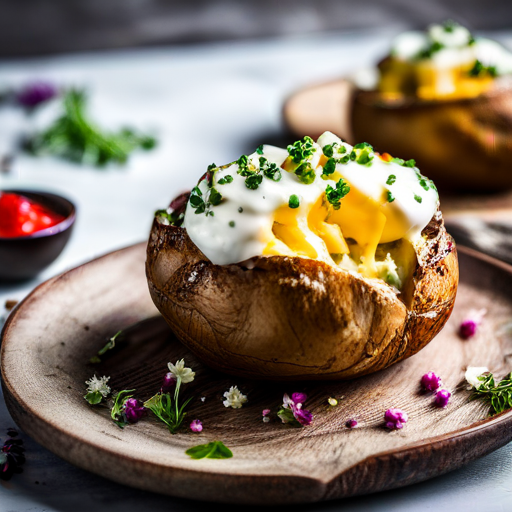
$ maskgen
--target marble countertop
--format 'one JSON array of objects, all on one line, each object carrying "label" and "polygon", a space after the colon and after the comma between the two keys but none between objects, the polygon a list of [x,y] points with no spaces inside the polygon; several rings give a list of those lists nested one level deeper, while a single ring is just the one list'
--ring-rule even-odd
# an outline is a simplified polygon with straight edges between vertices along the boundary
[{"label": "marble countertop", "polygon": [[[71,241],[59,259],[34,281],[21,284],[0,284],[0,305],[7,299],[21,299],[39,282],[97,256],[146,239],[154,211],[167,205],[176,194],[191,187],[208,164],[229,162],[250,151],[261,142],[284,144],[289,141],[281,123],[281,108],[284,98],[294,90],[307,84],[336,78],[375,61],[386,51],[390,32],[375,31],[371,33],[327,34],[286,39],[72,55],[0,62],[0,85],[18,85],[35,78],[44,78],[62,85],[86,86],[90,93],[93,114],[102,124],[113,127],[129,123],[157,134],[160,144],[154,152],[135,154],[126,166],[97,170],[46,158],[37,159],[22,155],[16,158],[11,175],[0,175],[0,188],[33,188],[59,192],[73,200],[78,208],[78,218]],[[208,504],[157,495],[121,486],[71,466],[22,434],[27,450],[25,471],[8,482],[0,481],[0,511],[80,511],[193,510],[203,508]],[[507,446],[453,473],[403,489],[337,502],[299,507],[306,510],[397,511],[504,511],[512,509],[512,445]],[[8,150],[16,126],[26,121],[6,107],[0,110],[0,152]],[[0,440],[7,428],[15,426],[0,395]],[[512,47],[511,32],[493,35]]]}]

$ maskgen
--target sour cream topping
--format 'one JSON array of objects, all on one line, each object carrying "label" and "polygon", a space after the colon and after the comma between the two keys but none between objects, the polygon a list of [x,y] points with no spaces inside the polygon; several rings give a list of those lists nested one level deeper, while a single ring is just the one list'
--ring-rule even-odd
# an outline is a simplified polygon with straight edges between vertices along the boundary
[{"label": "sour cream topping", "polygon": [[408,62],[416,62],[420,57],[430,63],[434,68],[445,69],[471,65],[477,60],[487,67],[494,67],[498,75],[512,73],[512,54],[498,43],[486,38],[473,38],[469,30],[462,26],[456,24],[442,25],[436,24],[431,26],[425,31],[409,31],[401,34],[393,40],[391,54],[396,59]]},{"label": "sour cream topping", "polygon": [[[296,173],[297,163],[293,164],[288,150],[268,145],[260,146],[259,150],[247,157],[248,166],[257,172],[263,159],[278,166],[281,176],[279,181],[263,175],[257,188],[248,188],[247,177],[240,174],[240,165],[236,162],[217,168],[210,181],[203,179],[193,194],[203,199],[207,208],[198,208],[193,200],[188,202],[183,225],[190,238],[213,263],[221,265],[237,263],[259,255],[295,255],[321,260],[335,266],[334,254],[348,256],[347,238],[360,246],[364,259],[364,273],[371,277],[375,272],[374,258],[377,245],[405,238],[412,242],[416,241],[438,208],[438,194],[432,182],[421,175],[413,162],[391,161],[389,155],[377,156],[369,146],[359,150],[344,142],[332,133],[326,131],[312,146],[312,153],[304,160],[314,171],[314,180],[307,185]],[[342,185],[349,186],[351,190],[337,201],[328,191],[342,190]],[[220,202],[217,195],[216,205],[208,205],[213,189],[222,196]],[[330,175],[324,175],[328,167]],[[334,157],[335,162],[326,163]]]}]

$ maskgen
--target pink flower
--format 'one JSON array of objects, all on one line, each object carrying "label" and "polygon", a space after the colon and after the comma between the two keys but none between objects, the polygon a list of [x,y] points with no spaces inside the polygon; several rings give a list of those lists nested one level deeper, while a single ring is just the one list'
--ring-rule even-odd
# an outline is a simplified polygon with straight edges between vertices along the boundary
[{"label": "pink flower", "polygon": [[451,396],[451,393],[447,390],[443,389],[436,392],[435,405],[439,407],[445,408],[448,404]]},{"label": "pink flower", "polygon": [[283,423],[290,423],[302,426],[306,426],[310,424],[313,418],[312,413],[308,410],[303,409],[303,404],[307,398],[307,395],[303,393],[293,393],[291,398],[285,393],[283,397],[283,403],[281,408],[277,414]]},{"label": "pink flower", "polygon": [[385,413],[386,427],[393,430],[396,429],[402,429],[404,424],[408,421],[408,414],[405,412],[397,408],[389,408]]},{"label": "pink flower", "polygon": [[351,419],[347,421],[345,425],[346,425],[347,428],[352,428],[350,429],[357,427],[358,424],[357,420],[353,419]]},{"label": "pink flower", "polygon": [[421,379],[421,385],[425,390],[430,391],[435,391],[440,387],[441,383],[441,378],[437,376],[434,372],[428,371]]},{"label": "pink flower", "polygon": [[203,430],[203,426],[201,421],[197,419],[196,419],[192,421],[190,425],[190,429],[194,432],[200,432]]},{"label": "pink flower", "polygon": [[459,329],[459,333],[460,337],[464,339],[468,339],[476,334],[477,329],[482,322],[487,311],[485,308],[478,310],[471,310],[468,315],[461,323]]},{"label": "pink flower", "polygon": [[263,422],[267,423],[270,421],[270,417],[269,416],[271,412],[271,410],[269,409],[264,409],[262,412]]},{"label": "pink flower", "polygon": [[174,391],[177,381],[176,377],[170,372],[168,372],[164,377],[161,389],[162,394],[163,393],[168,393],[172,391]]},{"label": "pink flower", "polygon": [[147,410],[146,409],[141,401],[134,398],[128,398],[124,403],[124,413],[127,422],[133,424],[138,422],[141,418],[147,414]]}]

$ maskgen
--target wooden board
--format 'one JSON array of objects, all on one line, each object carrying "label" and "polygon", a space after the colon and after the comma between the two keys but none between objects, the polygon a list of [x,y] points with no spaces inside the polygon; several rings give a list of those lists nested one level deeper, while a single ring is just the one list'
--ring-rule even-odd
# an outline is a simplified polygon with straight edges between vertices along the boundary
[{"label": "wooden board", "polygon": [[[81,467],[124,484],[176,496],[223,502],[254,504],[302,503],[341,498],[404,486],[453,470],[509,442],[512,438],[512,411],[489,419],[486,405],[468,401],[469,392],[462,379],[466,365],[487,366],[500,376],[511,370],[512,267],[465,249],[460,250],[461,282],[454,312],[443,332],[420,353],[382,372],[350,382],[306,383],[264,383],[234,378],[211,371],[187,352],[157,315],[148,293],[144,272],[145,244],[140,244],[105,256],[40,285],[12,314],[4,330],[1,357],[4,394],[9,410],[18,425],[38,442],[65,459]],[[205,429],[198,435],[185,428],[173,437],[163,425],[150,418],[122,430],[110,421],[108,409],[89,406],[83,398],[85,382],[93,373],[110,375],[113,389],[136,387],[138,397],[145,399],[158,390],[168,362],[183,358],[197,373],[197,379],[184,390],[187,395],[193,395],[188,419],[201,418]],[[275,420],[263,424],[260,411],[269,407],[275,414],[285,392],[306,392],[315,419],[310,427],[294,428]],[[434,408],[431,395],[420,392],[419,378],[429,370],[437,372],[454,395],[447,409]],[[224,460],[190,460],[184,452],[188,447],[220,438],[233,451],[235,457]],[[456,335],[457,325],[470,308],[488,307],[488,316],[477,336],[467,342]],[[87,363],[109,336],[121,329],[127,329],[127,342],[97,367]],[[400,407],[409,413],[410,421],[402,431],[389,431],[383,427],[383,414],[388,407]],[[222,393],[236,384],[250,399],[239,411],[222,406]],[[357,418],[358,429],[346,429],[345,421]],[[327,403],[329,396],[339,398],[339,405],[331,408]]]}]

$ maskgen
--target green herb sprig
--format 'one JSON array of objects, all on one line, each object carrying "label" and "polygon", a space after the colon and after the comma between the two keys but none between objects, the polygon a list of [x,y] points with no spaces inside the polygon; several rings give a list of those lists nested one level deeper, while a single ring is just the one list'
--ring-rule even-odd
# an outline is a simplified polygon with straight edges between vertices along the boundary
[{"label": "green herb sprig", "polygon": [[[92,357],[89,361],[89,362],[94,364],[102,362],[101,361],[101,356],[102,356],[109,351],[115,348],[118,338],[122,333],[122,331],[118,331],[114,336],[110,338],[106,345],[101,348],[96,355]],[[163,211],[167,213],[164,209]]]},{"label": "green herb sprig", "polygon": [[326,192],[326,197],[329,203],[332,205],[335,210],[339,209],[341,205],[341,201],[350,191],[350,187],[342,177],[336,184],[336,189],[329,185],[327,185]]},{"label": "green herb sprig", "polygon": [[287,150],[292,159],[294,163],[298,164],[308,159],[315,152],[314,141],[308,136],[306,136],[301,140],[296,141],[292,144],[287,146]]},{"label": "green herb sprig", "polygon": [[123,415],[123,407],[126,400],[134,396],[128,393],[134,393],[135,389],[130,390],[123,390],[117,393],[114,398],[114,402],[111,411],[111,418],[115,424],[119,426],[120,428],[124,428],[128,423],[125,419]]},{"label": "green herb sprig", "polygon": [[122,164],[126,162],[130,154],[137,148],[148,150],[153,149],[156,145],[156,138],[140,134],[131,129],[125,128],[116,133],[105,132],[96,126],[88,117],[86,113],[87,101],[85,91],[76,89],[66,91],[63,97],[64,113],[50,127],[27,140],[24,148],[33,155],[51,154],[74,162],[102,167],[111,162]]},{"label": "green herb sprig", "polygon": [[471,400],[480,399],[489,404],[490,406],[490,415],[495,415],[512,408],[512,371],[496,384],[496,382],[493,374],[482,375],[477,378],[482,382],[477,388],[474,388],[473,393],[470,398]]},{"label": "green herb sprig", "polygon": [[221,459],[232,458],[233,454],[231,450],[224,445],[221,441],[212,441],[211,443],[196,446],[188,449],[184,452],[188,455],[193,459],[204,459],[202,458]]}]

